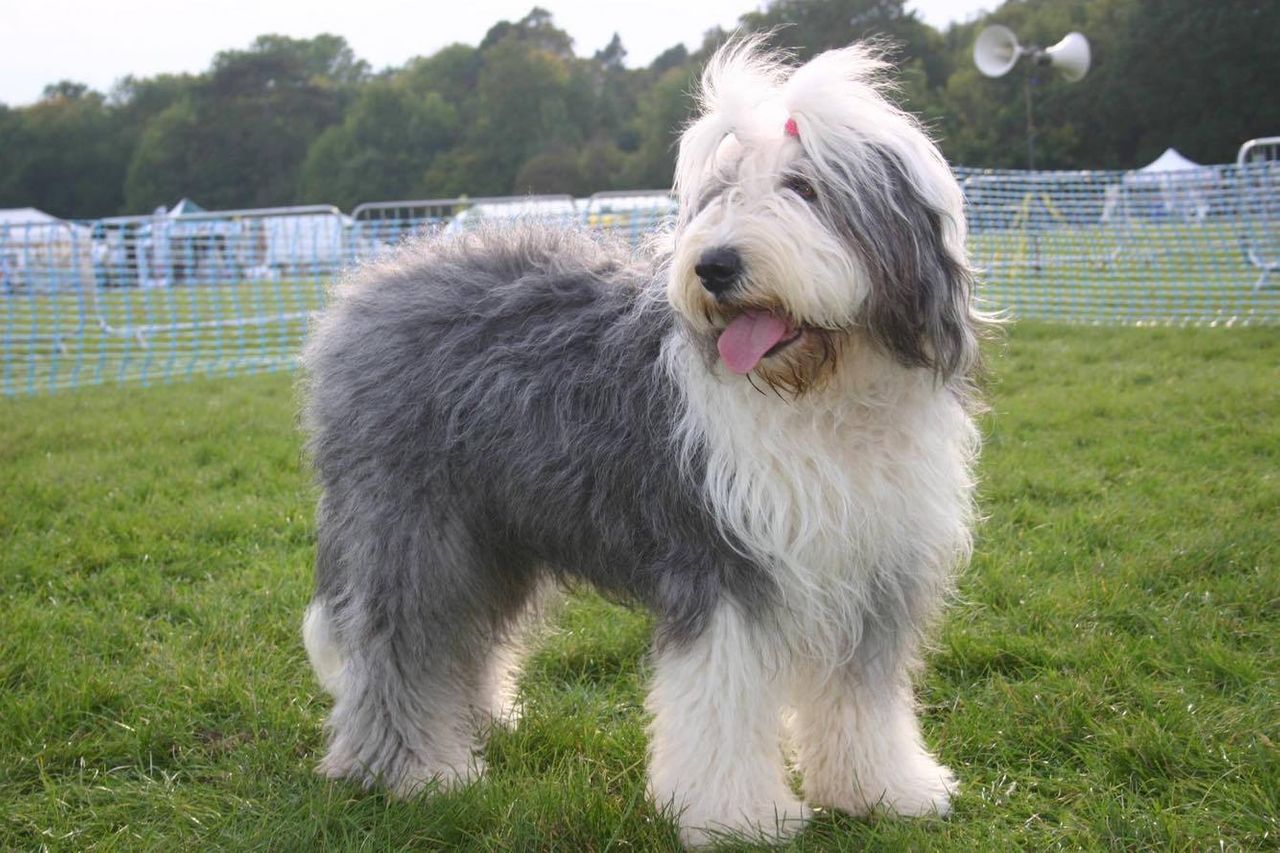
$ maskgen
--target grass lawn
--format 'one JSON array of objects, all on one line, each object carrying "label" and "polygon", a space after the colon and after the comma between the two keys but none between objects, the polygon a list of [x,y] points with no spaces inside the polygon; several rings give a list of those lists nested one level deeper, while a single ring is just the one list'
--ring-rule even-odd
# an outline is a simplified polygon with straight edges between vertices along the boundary
[{"label": "grass lawn", "polygon": [[[496,734],[488,747],[489,777],[468,790],[428,801],[400,802],[314,777],[326,704],[306,665],[297,627],[309,592],[313,499],[299,450],[291,376],[278,374],[145,388],[107,387],[0,403],[0,849],[172,849],[208,847],[531,850],[671,849],[676,832],[644,799],[643,693],[647,618],[588,596],[574,597],[526,668],[526,715],[519,730]],[[919,822],[823,815],[793,844],[796,850],[1073,848],[1234,849],[1280,847],[1280,337],[1275,329],[1128,329],[1023,325],[994,353],[981,492],[987,522],[920,685],[927,739],[962,779],[952,818]]]}]

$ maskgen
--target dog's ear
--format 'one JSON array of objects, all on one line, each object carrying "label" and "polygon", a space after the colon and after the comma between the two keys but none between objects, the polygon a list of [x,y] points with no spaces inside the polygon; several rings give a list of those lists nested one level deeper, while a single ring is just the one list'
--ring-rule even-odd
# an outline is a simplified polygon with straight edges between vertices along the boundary
[{"label": "dog's ear", "polygon": [[943,381],[968,373],[978,361],[978,331],[984,319],[971,306],[974,276],[966,258],[963,197],[942,155],[916,119],[896,106],[888,96],[891,86],[885,76],[890,67],[877,46],[863,44],[824,53],[797,69],[783,92],[790,112],[803,118],[801,140],[807,155],[831,186],[828,214],[861,254],[871,278],[863,314],[870,333],[884,350],[905,365],[932,369]]},{"label": "dog's ear", "polygon": [[[943,381],[965,376],[976,366],[979,357],[978,332],[982,321],[972,305],[975,277],[964,252],[964,221],[957,187],[955,204],[948,210],[926,196],[897,153],[873,145],[868,153],[880,160],[873,183],[862,182],[861,201],[850,236],[859,244],[872,276],[865,311],[867,330],[884,349],[906,366],[930,368]],[[948,194],[934,191],[927,195],[943,198]]]},{"label": "dog's ear", "polygon": [[964,212],[958,204],[954,210],[942,210],[924,197],[897,156],[884,150],[884,174],[890,183],[891,201],[890,232],[892,266],[879,277],[869,296],[868,317],[872,333],[905,364],[926,366],[943,379],[966,375],[978,363],[978,316],[973,309],[974,274],[964,250]]}]

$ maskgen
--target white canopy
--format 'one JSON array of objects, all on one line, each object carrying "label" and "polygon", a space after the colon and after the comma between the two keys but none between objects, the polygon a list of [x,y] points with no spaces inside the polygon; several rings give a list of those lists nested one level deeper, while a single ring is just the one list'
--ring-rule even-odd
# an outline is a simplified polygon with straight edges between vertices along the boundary
[{"label": "white canopy", "polygon": [[205,213],[207,210],[187,197],[184,197],[166,214],[171,218],[198,213]]},{"label": "white canopy", "polygon": [[1187,221],[1203,221],[1209,212],[1208,192],[1215,177],[1214,168],[1195,163],[1172,148],[1168,148],[1156,160],[1144,167],[1126,174],[1122,182],[1128,197],[1126,205],[1129,215],[1136,213],[1143,216],[1158,215],[1181,218]]},{"label": "white canopy", "polygon": [[48,224],[60,222],[56,217],[32,207],[24,207],[20,208],[0,209],[0,226],[39,224]]},{"label": "white canopy", "polygon": [[66,240],[74,237],[87,240],[91,229],[61,219],[33,207],[0,209],[0,238],[9,243],[47,242],[58,239]]},{"label": "white canopy", "polygon": [[1203,166],[1187,158],[1175,149],[1171,147],[1165,150],[1156,160],[1136,171],[1140,174],[1159,174],[1191,171],[1203,169]]},{"label": "white canopy", "polygon": [[91,264],[91,228],[66,221],[34,208],[25,207],[0,210],[0,292],[13,292],[19,288],[42,292],[77,288],[94,279]]}]

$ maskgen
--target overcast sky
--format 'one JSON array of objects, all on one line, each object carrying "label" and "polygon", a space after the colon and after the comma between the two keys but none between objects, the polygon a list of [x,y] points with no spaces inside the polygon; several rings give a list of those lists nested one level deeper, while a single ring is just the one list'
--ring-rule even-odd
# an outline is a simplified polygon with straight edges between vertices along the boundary
[{"label": "overcast sky", "polygon": [[[103,92],[126,73],[144,77],[166,72],[200,72],[208,67],[216,51],[246,47],[257,35],[270,32],[305,38],[326,32],[344,36],[357,55],[377,69],[400,65],[413,56],[427,55],[452,42],[476,44],[496,21],[522,18],[534,4],[551,10],[557,25],[571,33],[578,55],[589,55],[606,44],[615,30],[621,34],[630,66],[642,66],[679,41],[696,48],[704,32],[715,26],[733,27],[740,15],[764,4],[747,0],[454,0],[442,4],[431,0],[359,0],[355,2],[321,3],[307,0],[58,0],[46,4],[29,0],[6,0],[0,19],[0,103],[19,105],[36,101],[45,85],[65,78],[85,83]],[[923,19],[940,28],[999,5],[1000,0],[907,0]]]}]

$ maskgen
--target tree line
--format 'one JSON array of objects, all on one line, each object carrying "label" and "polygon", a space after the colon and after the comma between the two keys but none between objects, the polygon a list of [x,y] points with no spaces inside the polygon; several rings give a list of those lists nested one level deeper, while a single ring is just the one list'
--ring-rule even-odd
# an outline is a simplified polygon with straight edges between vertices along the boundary
[{"label": "tree line", "polygon": [[[188,196],[212,209],[332,202],[346,209],[362,201],[541,192],[585,195],[598,190],[666,187],[671,181],[675,139],[693,104],[688,96],[706,59],[731,33],[712,29],[695,51],[676,44],[644,68],[627,68],[622,37],[583,57],[548,11],[536,7],[521,20],[498,22],[476,46],[457,44],[377,73],[338,35],[301,39],[263,34],[246,49],[223,51],[203,73],[123,78],[106,94],[68,80],[51,85],[33,106],[0,108],[0,207],[33,206],[67,218],[144,212]],[[971,62],[972,43],[982,25],[1004,23],[1026,43],[1048,44],[1072,29],[1085,32],[1093,45],[1094,67],[1081,84],[1062,84],[1043,72],[1035,89],[1038,168],[1135,168],[1172,145],[1200,162],[1228,162],[1245,139],[1280,133],[1280,52],[1273,43],[1280,26],[1280,3],[1269,0],[1009,0],[984,20],[935,30],[897,0],[774,0],[740,18],[738,32],[760,32],[801,59],[861,38],[880,38],[900,71],[899,100],[928,123],[952,163],[1001,169],[1025,166],[1025,66],[998,80],[982,78]]]}]

